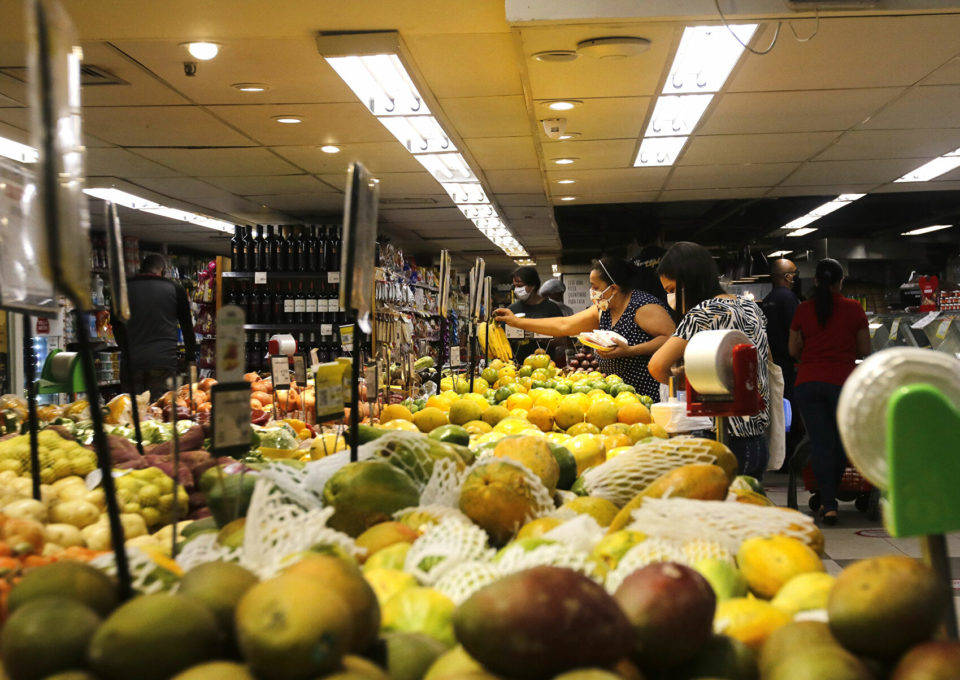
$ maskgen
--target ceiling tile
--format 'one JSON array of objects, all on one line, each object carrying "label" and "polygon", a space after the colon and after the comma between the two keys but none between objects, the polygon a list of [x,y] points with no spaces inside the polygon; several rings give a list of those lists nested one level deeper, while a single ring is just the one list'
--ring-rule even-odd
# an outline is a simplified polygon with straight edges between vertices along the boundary
[{"label": "ceiling tile", "polygon": [[342,151],[336,154],[328,154],[320,151],[318,146],[280,146],[272,147],[273,151],[310,173],[319,174],[345,173],[352,162],[362,162],[372,174],[395,172],[414,172],[423,171],[423,167],[399,142],[388,142],[345,144],[338,145]]},{"label": "ceiling tile", "polygon": [[246,197],[250,200],[269,207],[275,210],[284,211],[307,212],[311,211],[326,212],[343,212],[343,196],[339,194],[327,193],[307,193],[303,194],[257,195]]},{"label": "ceiling tile", "polygon": [[[544,159],[548,173],[557,172],[569,173],[584,170],[614,168],[627,169],[631,168],[638,143],[637,139],[551,142],[542,144]],[[568,165],[558,165],[553,163],[553,159],[566,157],[575,158],[575,163]]]},{"label": "ceiling tile", "polygon": [[873,181],[877,184],[889,182],[901,176],[924,162],[916,159],[895,159],[891,160],[835,161],[811,162],[805,164],[785,181],[784,185],[806,185],[851,184],[867,184]]},{"label": "ceiling tile", "polygon": [[[548,99],[651,95],[657,92],[661,75],[679,37],[679,26],[673,22],[658,23],[612,24],[584,24],[568,26],[523,26],[520,31],[533,97],[537,99]],[[580,57],[576,61],[559,63],[539,62],[531,58],[533,53],[549,50],[573,50],[581,40],[612,35],[644,37],[652,41],[649,50],[637,56],[625,59],[598,60],[590,57]]]},{"label": "ceiling tile", "polygon": [[[565,112],[555,112],[548,108],[548,100],[535,101],[535,112],[538,120],[559,117],[567,118],[566,131],[580,134],[579,140],[612,139],[634,139],[640,136],[644,130],[645,121],[652,98],[648,97],[611,97],[603,98],[584,99],[582,105]],[[544,142],[549,141],[539,126],[537,133]]]},{"label": "ceiling tile", "polygon": [[708,190],[694,189],[674,190],[660,192],[657,202],[689,201],[752,198],[763,196],[766,190],[764,187],[749,187],[745,188],[723,189],[712,189]]},{"label": "ceiling tile", "polygon": [[812,157],[837,137],[837,132],[809,133],[754,134],[734,135],[697,135],[688,142],[679,160],[677,165],[702,165],[789,162],[803,161]]},{"label": "ceiling tile", "polygon": [[268,175],[253,177],[200,177],[203,181],[216,186],[233,194],[245,196],[268,193],[273,195],[303,193],[314,191],[324,193],[336,190],[310,174],[299,174],[297,175]]},{"label": "ceiling tile", "polygon": [[[271,38],[263,34],[256,39],[224,41],[219,58],[198,64],[197,76],[188,77],[184,75],[183,61],[190,58],[178,41],[161,40],[139,41],[114,41],[117,48],[128,54],[197,103],[206,105],[227,104],[243,104],[355,102],[356,97],[318,52],[313,36],[304,34],[294,38]],[[230,86],[244,81],[268,84],[270,89],[261,93],[244,93]]]},{"label": "ceiling tile", "polygon": [[665,190],[689,189],[721,189],[745,187],[768,187],[778,183],[792,171],[797,168],[797,164],[785,163],[771,163],[769,164],[755,164],[676,167],[665,185]]},{"label": "ceiling tile", "polygon": [[190,176],[259,176],[267,174],[279,175],[297,173],[298,169],[263,148],[173,149],[144,149],[136,149],[138,154],[164,164]]},{"label": "ceiling tile", "polygon": [[[362,142],[379,142],[394,141],[393,137],[361,103],[348,103],[312,104],[210,106],[209,110],[262,144],[270,146],[301,145],[308,140],[317,145]],[[278,124],[272,117],[290,115],[302,117],[303,122],[299,124]]]},{"label": "ceiling tile", "polygon": [[87,148],[85,157],[86,175],[91,176],[113,176],[125,178],[164,177],[172,177],[178,175],[177,170],[166,167],[145,158],[140,154],[112,147]]},{"label": "ceiling tile", "polygon": [[921,85],[955,85],[960,84],[960,57],[955,57],[935,71],[922,81]]},{"label": "ceiling tile", "polygon": [[913,88],[860,126],[864,129],[941,128],[957,127],[957,103],[960,99],[960,85],[939,85]]},{"label": "ceiling tile", "polygon": [[909,130],[855,130],[847,132],[835,143],[827,148],[815,158],[816,161],[829,160],[860,160],[898,158],[931,158],[960,147],[960,128],[948,129],[926,130],[921,129]]},{"label": "ceiling tile", "polygon": [[547,206],[547,201],[545,195],[542,192],[538,193],[503,193],[495,194],[496,201],[502,206]]},{"label": "ceiling tile", "polygon": [[[783,26],[776,48],[766,55],[758,56],[747,54],[728,87],[729,92],[840,89],[913,85],[958,51],[956,36],[960,31],[960,15],[940,14],[932,16],[859,17],[800,20],[791,19],[788,26]],[[797,42],[787,34],[790,27],[802,36],[816,31],[816,37],[809,42]],[[761,36],[758,42],[765,46],[770,39]]]},{"label": "ceiling tile", "polygon": [[556,198],[554,200],[554,205],[583,205],[617,203],[641,203],[654,201],[660,193],[659,191],[647,191],[643,192],[623,192],[593,193],[582,196],[578,196],[576,202],[563,202]]},{"label": "ceiling tile", "polygon": [[406,43],[429,89],[436,98],[511,95],[522,95],[522,87],[517,67],[514,40],[511,33],[479,33],[467,35],[421,35],[408,38]]},{"label": "ceiling tile", "polygon": [[242,146],[251,144],[250,140],[221,122],[200,107],[187,106],[138,107],[84,107],[84,128],[89,132],[108,142],[123,146],[192,146],[199,147],[222,146]]},{"label": "ceiling tile", "polygon": [[[639,168],[628,167],[619,169],[568,171],[548,171],[549,189],[552,196],[567,195],[585,196],[602,193],[637,192],[659,190],[670,171],[670,168]],[[576,183],[566,185],[556,184],[558,179],[575,179]]]},{"label": "ceiling tile", "polygon": [[232,193],[197,179],[185,177],[170,177],[168,178],[139,178],[135,183],[157,193],[167,196],[191,200],[201,198],[236,198]]},{"label": "ceiling tile", "polygon": [[[380,182],[380,195],[422,196],[428,195],[437,200],[443,199],[444,203],[450,204],[449,198],[440,185],[429,173],[423,171],[407,173],[380,173],[376,175]],[[318,175],[321,180],[342,190],[346,188],[346,174],[332,174],[330,175]]]},{"label": "ceiling tile", "polygon": [[[123,85],[100,85],[83,87],[81,95],[81,100],[84,107],[97,106],[185,105],[191,102],[139,64],[111,47],[109,43],[87,41],[82,43],[84,66],[94,66],[102,68],[129,84]],[[181,80],[184,80],[182,60],[175,62]]]},{"label": "ceiling tile", "polygon": [[734,133],[749,134],[769,132],[809,132],[848,129],[864,120],[903,91],[900,87],[856,90],[747,93],[737,93],[725,94],[717,101],[700,129],[699,134],[729,134]]},{"label": "ceiling tile", "polygon": [[508,170],[485,170],[484,173],[491,191],[496,194],[502,192],[512,192],[535,193],[543,191],[543,182],[539,169]]},{"label": "ceiling tile", "polygon": [[837,184],[806,186],[791,186],[783,185],[771,188],[766,195],[772,197],[801,196],[823,196],[827,200],[831,200],[841,193],[872,193],[877,183],[864,184],[842,183]]},{"label": "ceiling tile", "polygon": [[480,166],[482,170],[538,168],[537,154],[532,139],[528,137],[506,137],[500,138],[465,139],[467,147]]},{"label": "ceiling tile", "polygon": [[[949,181],[936,181],[923,183],[923,191],[960,191],[960,179],[956,179]],[[906,193],[918,190],[916,183],[891,183],[873,190],[878,193]]]},{"label": "ceiling tile", "polygon": [[381,209],[378,214],[385,220],[393,223],[427,221],[454,221],[459,219],[466,221],[458,209],[452,208],[438,207],[440,208],[418,208],[396,209]]},{"label": "ceiling tile", "polygon": [[525,136],[531,134],[527,110],[522,96],[504,96],[500,97],[479,97],[448,99],[440,100],[440,107],[453,128],[450,132],[457,135],[462,139],[469,138],[516,136]]},{"label": "ceiling tile", "polygon": [[512,224],[516,222],[520,222],[526,219],[550,219],[553,215],[553,211],[551,207],[545,205],[541,206],[502,206],[503,213],[508,222]]},{"label": "ceiling tile", "polygon": [[29,129],[29,109],[25,107],[7,107],[5,108],[0,108],[0,122],[10,125],[20,130],[25,131]]}]

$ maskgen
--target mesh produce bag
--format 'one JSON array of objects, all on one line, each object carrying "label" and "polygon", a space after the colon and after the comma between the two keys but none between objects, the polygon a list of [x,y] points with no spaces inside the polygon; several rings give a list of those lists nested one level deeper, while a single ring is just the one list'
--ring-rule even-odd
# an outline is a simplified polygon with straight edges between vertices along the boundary
[{"label": "mesh produce bag", "polygon": [[504,574],[499,564],[480,561],[470,561],[461,563],[451,568],[439,578],[433,587],[437,590],[451,599],[457,606],[470,597],[474,592],[500,579]]},{"label": "mesh produce bag", "polygon": [[616,591],[622,583],[624,579],[638,569],[653,563],[664,562],[675,562],[686,563],[681,542],[653,537],[649,537],[630,549],[607,575],[605,581],[605,586],[608,592],[612,593]]},{"label": "mesh produce bag", "polygon": [[445,574],[458,565],[469,561],[489,561],[494,551],[488,547],[486,532],[471,523],[466,523],[454,517],[447,517],[436,524],[427,527],[423,534],[412,545],[405,559],[404,570],[414,576],[423,584],[433,585]]},{"label": "mesh produce bag", "polygon": [[422,505],[437,506],[452,508],[456,508],[458,504],[462,470],[454,461],[442,459],[435,462],[429,480],[422,490],[420,501]]},{"label": "mesh produce bag", "polygon": [[568,508],[556,512],[553,516],[563,519],[564,523],[545,533],[544,538],[557,541],[572,549],[587,553],[591,552],[596,545],[606,535],[606,529],[600,526],[594,518],[585,514],[576,514],[571,518],[563,517],[568,513],[573,513]]},{"label": "mesh produce bag", "polygon": [[686,437],[676,437],[671,439],[656,439],[640,443],[628,450],[598,466],[589,469],[583,475],[583,482],[588,495],[604,498],[621,507],[631,500],[651,483],[663,474],[681,466],[698,463],[714,464],[718,459],[711,451],[709,440]]},{"label": "mesh produce bag", "polygon": [[464,467],[463,462],[449,445],[431,439],[421,434],[402,431],[391,431],[360,447],[361,459],[371,458],[386,461],[407,473],[418,487],[418,491],[423,491],[431,479],[437,462],[446,461],[455,465],[458,470]]},{"label": "mesh produce bag", "polygon": [[269,480],[288,497],[307,508],[323,508],[323,501],[322,497],[323,485],[317,487],[309,484],[304,468],[277,461],[272,461],[264,465],[257,474]]},{"label": "mesh produce bag", "polygon": [[525,522],[552,514],[557,509],[551,494],[539,477],[522,463],[511,458],[505,457],[482,456],[464,473],[463,478],[465,483],[471,472],[484,465],[493,462],[501,462],[516,467],[523,476],[525,485],[529,490],[534,504],[531,511],[525,519]]},{"label": "mesh produce bag", "polygon": [[240,563],[242,559],[242,550],[230,548],[218,544],[218,534],[213,532],[199,535],[187,542],[176,558],[176,562],[185,573],[197,565],[209,562],[219,561]]},{"label": "mesh produce bag", "polygon": [[581,573],[591,578],[600,580],[595,571],[595,566],[589,558],[589,554],[572,548],[562,543],[547,543],[531,548],[526,548],[520,544],[509,545],[498,554],[496,562],[504,574],[514,573],[538,566],[550,566],[567,568]]},{"label": "mesh produce bag", "polygon": [[634,522],[626,528],[642,532],[648,535],[683,542],[701,539],[715,542],[732,554],[736,554],[742,542],[748,538],[756,536],[784,535],[799,539],[813,546],[812,536],[820,535],[812,519],[803,514],[774,507],[731,502],[708,501],[674,498],[663,499],[647,498],[643,505],[632,513]]},{"label": "mesh produce bag", "polygon": [[[141,594],[152,594],[172,590],[177,584],[179,579],[174,573],[158,566],[144,551],[132,546],[126,546],[125,550],[131,578],[131,586],[134,592]],[[89,564],[112,577],[117,577],[116,558],[112,550],[92,560]]]}]

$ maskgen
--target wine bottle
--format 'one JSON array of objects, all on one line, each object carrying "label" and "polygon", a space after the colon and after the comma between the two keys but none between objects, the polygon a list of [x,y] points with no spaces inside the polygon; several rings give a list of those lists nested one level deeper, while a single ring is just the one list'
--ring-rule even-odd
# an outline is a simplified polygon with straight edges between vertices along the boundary
[{"label": "wine bottle", "polygon": [[272,267],[274,272],[283,272],[287,270],[287,245],[282,226],[278,225],[276,229],[276,234],[274,244],[274,252],[272,258]]},{"label": "wine bottle", "polygon": [[268,266],[267,261],[267,242],[265,236],[265,225],[257,225],[258,233],[256,241],[255,271],[265,272]]},{"label": "wine bottle", "polygon": [[327,226],[320,226],[318,229],[318,264],[317,271],[322,272],[326,272],[326,263],[328,243],[327,240]]},{"label": "wine bottle", "polygon": [[318,308],[318,303],[314,288],[314,284],[311,280],[306,294],[304,324],[317,324]]},{"label": "wine bottle", "polygon": [[307,244],[308,248],[308,271],[315,272],[320,269],[320,254],[319,239],[317,236],[317,225],[310,226]]},{"label": "wine bottle", "polygon": [[276,243],[277,243],[273,225],[266,225],[266,230],[267,232],[265,240],[266,246],[266,256],[265,271],[276,271],[275,267],[276,263]]},{"label": "wine bottle", "polygon": [[335,359],[342,354],[342,339],[339,324],[335,323],[332,328],[331,341],[330,346],[331,360]]},{"label": "wine bottle", "polygon": [[325,268],[327,272],[340,271],[340,237],[339,228],[335,226],[331,226],[328,238],[326,253],[326,257]]},{"label": "wine bottle", "polygon": [[249,317],[249,310],[248,306],[249,302],[248,295],[245,284],[242,283],[237,293],[236,300],[236,305],[243,309],[246,317]]},{"label": "wine bottle", "polygon": [[292,226],[287,228],[286,245],[286,271],[297,271],[296,229]]},{"label": "wine bottle", "polygon": [[268,324],[275,323],[273,315],[273,297],[268,288],[265,285],[258,297],[260,324]]},{"label": "wine bottle", "polygon": [[243,237],[241,225],[235,225],[234,230],[234,234],[231,240],[231,271],[242,271],[243,267]]},{"label": "wine bottle", "polygon": [[272,312],[272,324],[281,324],[285,322],[284,309],[284,297],[279,283],[277,284],[274,289],[271,300]]},{"label": "wine bottle", "polygon": [[283,299],[283,310],[284,314],[282,323],[289,324],[296,323],[295,318],[295,299],[292,287],[292,282],[288,282],[288,287]]},{"label": "wine bottle", "polygon": [[255,333],[247,332],[245,340],[245,369],[248,373],[256,370],[254,366],[255,350]]},{"label": "wine bottle", "polygon": [[306,298],[303,287],[303,282],[301,281],[298,285],[298,289],[295,298],[295,323],[300,324],[305,323],[306,307]]},{"label": "wine bottle", "polygon": [[245,228],[245,235],[243,240],[244,252],[244,266],[243,271],[254,271],[256,255],[255,248],[255,240],[253,234],[253,227],[248,224]]}]

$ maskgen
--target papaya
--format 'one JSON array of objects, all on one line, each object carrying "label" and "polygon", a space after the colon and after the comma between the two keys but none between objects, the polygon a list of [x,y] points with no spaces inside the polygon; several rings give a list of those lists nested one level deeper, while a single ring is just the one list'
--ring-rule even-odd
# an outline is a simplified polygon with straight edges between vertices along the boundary
[{"label": "papaya", "polygon": [[622,508],[609,527],[608,534],[625,528],[632,520],[632,512],[640,507],[646,498],[685,498],[703,500],[723,500],[726,496],[730,481],[728,475],[721,467],[711,464],[692,464],[676,468],[660,476]]},{"label": "papaya", "polygon": [[403,471],[386,462],[374,461],[362,461],[347,464],[333,475],[326,483],[323,493],[324,503],[336,510],[329,521],[329,526],[356,538],[368,528],[379,522],[388,520],[396,510],[419,505],[419,491],[413,480]]},{"label": "papaya", "polygon": [[358,424],[358,446],[374,440],[387,433],[389,430],[378,428],[363,424]]}]

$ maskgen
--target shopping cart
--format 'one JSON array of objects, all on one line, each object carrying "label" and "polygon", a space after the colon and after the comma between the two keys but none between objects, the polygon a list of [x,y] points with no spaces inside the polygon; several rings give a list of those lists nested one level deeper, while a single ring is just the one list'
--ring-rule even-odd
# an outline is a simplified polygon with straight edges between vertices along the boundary
[{"label": "shopping cart", "polygon": [[[866,514],[867,518],[874,522],[880,519],[880,492],[872,485],[852,466],[848,465],[843,474],[837,493],[837,501],[854,502],[856,509]],[[805,490],[812,493],[807,504],[815,514],[820,508],[821,504],[817,482],[809,463],[810,451],[810,440],[805,436],[797,445],[789,466],[788,495],[788,506],[797,510],[797,491],[798,477],[802,478]]]}]

